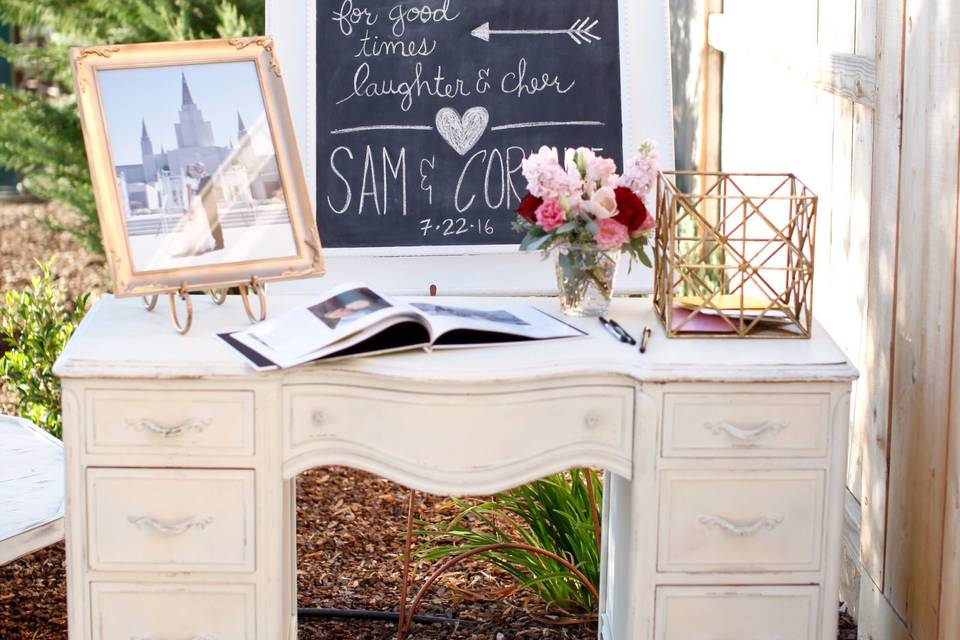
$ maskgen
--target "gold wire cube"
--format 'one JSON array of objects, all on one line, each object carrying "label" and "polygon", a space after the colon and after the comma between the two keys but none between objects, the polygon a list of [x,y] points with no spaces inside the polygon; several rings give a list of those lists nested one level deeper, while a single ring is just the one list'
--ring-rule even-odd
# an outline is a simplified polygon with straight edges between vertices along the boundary
[{"label": "gold wire cube", "polygon": [[745,174],[686,172],[664,172],[658,177],[654,304],[669,337],[788,338],[809,338],[811,330],[817,196],[793,174]]}]

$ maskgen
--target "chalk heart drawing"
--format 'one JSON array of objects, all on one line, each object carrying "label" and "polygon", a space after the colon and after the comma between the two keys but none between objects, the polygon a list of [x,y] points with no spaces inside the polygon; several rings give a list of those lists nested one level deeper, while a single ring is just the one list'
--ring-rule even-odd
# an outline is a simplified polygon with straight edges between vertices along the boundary
[{"label": "chalk heart drawing", "polygon": [[438,111],[436,117],[436,124],[437,130],[443,139],[462,156],[466,155],[479,141],[485,132],[490,120],[489,112],[483,107],[473,107],[465,112],[462,117],[457,111],[451,108],[443,108]]}]

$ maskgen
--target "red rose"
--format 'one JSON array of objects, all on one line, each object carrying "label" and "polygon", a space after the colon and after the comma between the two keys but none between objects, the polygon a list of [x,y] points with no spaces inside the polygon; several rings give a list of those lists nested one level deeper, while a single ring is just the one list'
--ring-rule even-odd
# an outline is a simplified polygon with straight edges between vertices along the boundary
[{"label": "red rose", "polygon": [[519,216],[532,223],[537,223],[536,213],[537,209],[543,204],[544,200],[540,198],[528,193],[521,202],[517,210]]},{"label": "red rose", "polygon": [[635,194],[632,190],[626,187],[617,187],[615,191],[618,213],[613,219],[626,226],[631,233],[648,230],[653,227],[653,221],[642,199]]}]

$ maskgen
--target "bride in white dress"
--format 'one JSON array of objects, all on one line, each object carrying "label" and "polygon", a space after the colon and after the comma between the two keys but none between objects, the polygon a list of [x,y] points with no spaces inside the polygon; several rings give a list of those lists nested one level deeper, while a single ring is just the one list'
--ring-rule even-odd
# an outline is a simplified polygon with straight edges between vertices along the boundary
[{"label": "bride in white dress", "polygon": [[188,202],[187,209],[178,228],[178,234],[177,248],[170,254],[176,258],[181,258],[198,256],[215,250],[216,244],[199,190],[200,180],[206,175],[206,169],[202,162],[187,167],[188,185]]}]

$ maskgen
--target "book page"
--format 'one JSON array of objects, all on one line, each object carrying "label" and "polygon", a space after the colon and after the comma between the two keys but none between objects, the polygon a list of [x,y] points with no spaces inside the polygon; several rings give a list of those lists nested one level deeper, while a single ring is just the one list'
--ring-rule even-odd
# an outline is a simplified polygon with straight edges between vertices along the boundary
[{"label": "book page", "polygon": [[[479,305],[468,307],[431,301],[409,303],[412,307],[426,316],[432,326],[436,344],[443,346],[475,342],[472,340],[460,340],[464,332],[495,334],[523,339],[536,340],[583,336],[584,332],[529,304],[505,304]],[[495,343],[496,339],[492,338],[484,342]]]},{"label": "book page", "polygon": [[246,330],[232,334],[235,340],[247,347],[261,353],[281,366],[290,366],[284,363],[295,361],[304,362],[304,356],[317,353],[330,347],[337,347],[358,342],[399,321],[423,322],[409,308],[363,285],[342,285],[331,291],[320,301],[312,305],[291,310],[275,318],[260,323]]}]

